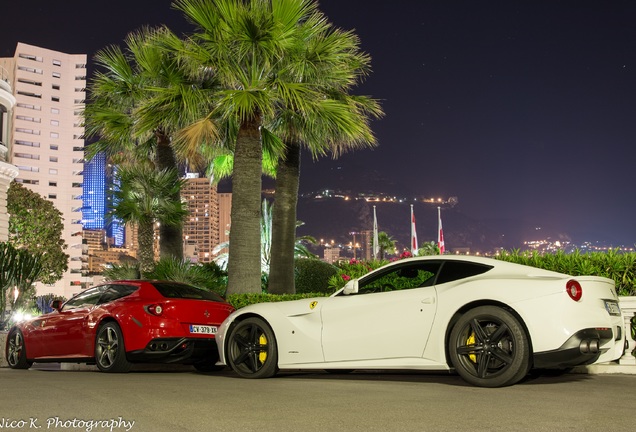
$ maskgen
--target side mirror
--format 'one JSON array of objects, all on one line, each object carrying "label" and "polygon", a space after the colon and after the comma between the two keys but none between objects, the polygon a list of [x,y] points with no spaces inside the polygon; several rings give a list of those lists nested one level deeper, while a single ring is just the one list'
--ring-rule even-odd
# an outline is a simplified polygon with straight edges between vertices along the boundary
[{"label": "side mirror", "polygon": [[63,303],[63,301],[58,299],[54,300],[53,300],[50,305],[51,308],[58,311],[59,312],[62,307]]},{"label": "side mirror", "polygon": [[344,296],[345,295],[355,294],[358,293],[358,281],[357,279],[353,279],[349,281],[348,281],[344,287],[343,292]]}]

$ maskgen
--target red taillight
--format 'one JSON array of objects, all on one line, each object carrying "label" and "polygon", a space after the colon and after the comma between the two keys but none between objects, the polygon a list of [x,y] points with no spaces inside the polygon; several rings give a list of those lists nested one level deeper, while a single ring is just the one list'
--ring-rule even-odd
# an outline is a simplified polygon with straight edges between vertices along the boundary
[{"label": "red taillight", "polygon": [[582,295],[582,288],[578,281],[574,280],[569,280],[566,285],[566,291],[569,296],[575,301],[579,301],[581,299]]},{"label": "red taillight", "polygon": [[156,316],[161,316],[163,312],[163,308],[161,304],[152,304],[147,306],[146,305],[146,310],[150,313]]}]

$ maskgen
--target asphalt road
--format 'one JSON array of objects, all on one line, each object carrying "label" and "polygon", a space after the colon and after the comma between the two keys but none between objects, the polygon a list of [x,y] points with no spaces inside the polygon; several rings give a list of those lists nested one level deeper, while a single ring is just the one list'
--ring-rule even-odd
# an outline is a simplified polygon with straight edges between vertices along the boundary
[{"label": "asphalt road", "polygon": [[23,371],[0,368],[0,430],[80,431],[93,432],[113,431],[156,432],[219,431],[292,432],[385,431],[633,431],[636,427],[636,375],[600,375],[570,374],[556,377],[542,376],[530,378],[515,386],[498,389],[486,389],[469,386],[456,376],[446,374],[401,372],[388,373],[358,372],[347,375],[333,375],[325,373],[285,373],[269,380],[248,380],[239,378],[230,371],[211,374],[201,374],[188,370],[134,371],[127,374],[106,374],[89,371],[68,371],[49,366]]}]

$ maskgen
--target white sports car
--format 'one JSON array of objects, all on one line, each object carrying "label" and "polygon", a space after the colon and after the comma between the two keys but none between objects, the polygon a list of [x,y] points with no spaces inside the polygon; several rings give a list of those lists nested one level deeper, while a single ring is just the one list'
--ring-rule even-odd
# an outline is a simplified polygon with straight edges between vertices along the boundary
[{"label": "white sports car", "polygon": [[511,385],[519,381],[533,368],[566,369],[575,366],[616,360],[624,352],[625,340],[623,320],[613,280],[594,276],[574,277],[554,272],[488,258],[457,256],[431,256],[406,259],[389,264],[349,282],[332,296],[284,302],[256,304],[235,311],[223,322],[216,337],[221,360],[244,378],[270,378],[280,369],[324,369],[330,371],[347,371],[365,369],[455,370],[466,381],[476,386],[495,387]]}]

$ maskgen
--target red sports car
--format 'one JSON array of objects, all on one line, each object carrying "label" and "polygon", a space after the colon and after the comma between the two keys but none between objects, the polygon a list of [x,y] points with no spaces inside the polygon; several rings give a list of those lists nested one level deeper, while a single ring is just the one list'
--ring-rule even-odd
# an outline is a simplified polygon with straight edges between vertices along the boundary
[{"label": "red sports car", "polygon": [[102,372],[127,372],[133,363],[153,362],[191,364],[199,371],[210,371],[215,369],[218,358],[215,336],[218,327],[234,308],[216,293],[202,290],[185,284],[169,281],[128,280],[111,282],[85,290],[64,303],[55,300],[51,305],[55,311],[18,324],[9,331],[6,347],[6,357],[10,368],[27,369],[35,362],[83,362],[96,365]]}]

